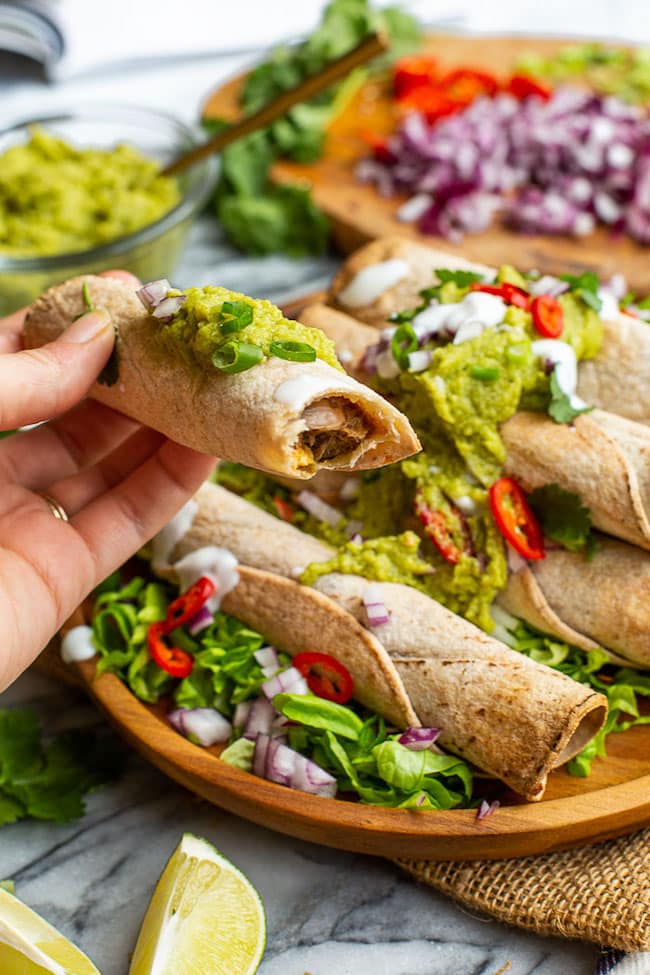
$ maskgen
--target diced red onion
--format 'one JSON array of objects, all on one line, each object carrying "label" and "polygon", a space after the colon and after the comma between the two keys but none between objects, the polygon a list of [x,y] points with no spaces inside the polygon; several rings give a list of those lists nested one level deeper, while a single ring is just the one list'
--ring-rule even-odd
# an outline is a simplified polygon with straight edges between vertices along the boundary
[{"label": "diced red onion", "polygon": [[371,584],[364,590],[363,599],[368,625],[374,627],[388,624],[390,621],[390,614],[383,599],[383,595],[381,589],[376,585]]},{"label": "diced red onion", "polygon": [[[266,668],[273,668],[271,673],[275,673],[280,667],[280,663],[277,651],[273,646],[266,646],[254,652],[254,656],[257,662],[263,670]],[[266,676],[271,676],[270,674]]]},{"label": "diced red onion", "polygon": [[197,634],[212,624],[214,620],[214,615],[205,604],[198,611],[188,622],[187,625],[189,632],[192,636]]},{"label": "diced red onion", "polygon": [[167,294],[171,289],[170,283],[165,279],[161,279],[144,284],[136,293],[144,306],[149,311],[155,309],[165,298]]},{"label": "diced red onion", "polygon": [[307,793],[324,797],[335,797],[337,789],[336,779],[314,762],[308,759],[278,740],[266,735],[259,735],[256,740],[252,767],[253,773],[270,781]]},{"label": "diced red onion", "polygon": [[165,298],[158,304],[154,308],[151,313],[154,317],[164,322],[169,322],[180,309],[186,300],[186,295],[182,294]]},{"label": "diced red onion", "polygon": [[421,727],[414,727],[406,729],[397,741],[408,749],[415,751],[427,750],[437,739],[441,733],[440,729]]},{"label": "diced red onion", "polygon": [[217,743],[227,741],[232,733],[232,726],[228,720],[215,709],[207,708],[196,708],[194,709],[177,709],[168,714],[168,720],[173,727],[186,737],[191,737],[197,740],[203,747],[208,747]]},{"label": "diced red onion", "polygon": [[234,712],[233,721],[233,727],[238,728],[244,727],[247,721],[253,702],[251,701],[244,701],[237,704]]},{"label": "diced red onion", "polygon": [[355,499],[359,494],[361,486],[361,483],[359,479],[355,477],[348,477],[343,484],[340,490],[340,498],[345,501],[350,501]]},{"label": "diced red onion", "polygon": [[278,716],[270,701],[265,696],[260,696],[252,703],[246,719],[243,736],[254,741],[258,734],[268,734],[275,718]]},{"label": "diced red onion", "polygon": [[78,662],[90,659],[97,654],[97,650],[94,644],[92,628],[86,625],[79,625],[69,630],[62,639],[60,649],[62,660],[66,663]]},{"label": "diced red onion", "polygon": [[261,689],[265,696],[270,700],[276,695],[281,693],[304,694],[309,694],[309,689],[306,680],[300,672],[294,667],[290,667],[272,677],[261,685]]},{"label": "diced red onion", "polygon": [[356,545],[360,545],[363,541],[363,536],[357,532],[351,535],[349,540],[350,544]]},{"label": "diced red onion", "polygon": [[510,545],[506,543],[507,555],[507,561],[510,572],[516,573],[525,568],[528,564],[526,560]]},{"label": "diced red onion", "polygon": [[543,275],[538,280],[529,282],[528,289],[531,294],[535,296],[546,294],[556,297],[565,292],[569,289],[569,284],[556,278],[551,275]]},{"label": "diced red onion", "polygon": [[480,821],[493,814],[500,806],[499,800],[495,800],[490,803],[487,802],[487,800],[483,800],[480,805],[477,812],[476,819]]},{"label": "diced red onion", "polygon": [[345,529],[346,533],[351,540],[357,537],[357,536],[361,537],[361,532],[363,528],[363,521],[356,519],[351,519],[347,524]]},{"label": "diced red onion", "polygon": [[340,511],[325,502],[311,491],[303,490],[298,495],[296,500],[304,509],[318,520],[335,528],[341,521],[344,518]]},{"label": "diced red onion", "polygon": [[534,96],[519,101],[505,94],[477,99],[462,112],[430,124],[418,113],[407,114],[389,141],[387,160],[363,160],[356,171],[360,181],[374,184],[383,197],[405,192],[409,197],[398,212],[399,220],[416,221],[421,232],[439,234],[453,241],[486,228],[498,213],[507,224],[525,232],[568,234],[578,236],[592,232],[597,220],[617,231],[624,231],[644,243],[650,242],[650,119],[647,109],[628,105],[613,96],[602,96],[567,86],[557,88],[548,102]]}]

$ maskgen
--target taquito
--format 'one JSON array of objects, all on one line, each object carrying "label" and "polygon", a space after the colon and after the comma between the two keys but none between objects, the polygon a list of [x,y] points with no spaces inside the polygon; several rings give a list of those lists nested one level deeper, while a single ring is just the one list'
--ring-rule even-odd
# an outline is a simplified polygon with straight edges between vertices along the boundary
[{"label": "taquito", "polygon": [[30,309],[24,327],[25,347],[34,348],[54,339],[87,309],[82,285],[95,308],[106,308],[117,331],[114,355],[118,372],[111,386],[96,382],[89,393],[92,397],[194,449],[276,473],[307,479],[320,468],[365,469],[383,465],[412,454],[420,445],[407,419],[384,399],[320,359],[310,362],[289,361],[270,355],[248,370],[229,375],[200,365],[187,356],[174,354],[159,341],[161,323],[145,310],[132,287],[122,280],[90,276],[71,280],[46,292]]},{"label": "taquito", "polygon": [[[540,799],[549,772],[581,750],[601,727],[606,715],[606,700],[588,688],[513,651],[420,592],[399,584],[371,583],[379,587],[392,621],[373,632],[389,656],[422,723],[443,728],[441,743],[529,799]],[[293,579],[312,561],[330,558],[333,549],[216,485],[206,483],[196,495],[198,511],[190,527],[171,554],[172,562],[201,546],[215,544],[229,548],[243,565],[266,569]],[[363,594],[371,584],[361,577],[332,574],[320,578],[316,588],[364,624]],[[251,601],[250,625],[261,625],[255,618],[255,600]]]},{"label": "taquito", "polygon": [[[469,261],[454,254],[432,248],[398,237],[388,237],[376,240],[354,252],[345,262],[333,280],[328,295],[328,303],[366,324],[379,328],[387,327],[390,314],[420,305],[420,290],[433,284],[435,268],[464,269],[493,276],[495,269],[479,263]],[[577,393],[586,403],[645,424],[650,424],[650,329],[647,323],[621,311],[614,319],[604,320],[603,346],[596,357],[579,363]],[[364,304],[346,304],[344,300],[346,288],[362,270],[392,261],[401,261],[405,266],[404,276],[397,282],[380,291],[373,300]]]}]

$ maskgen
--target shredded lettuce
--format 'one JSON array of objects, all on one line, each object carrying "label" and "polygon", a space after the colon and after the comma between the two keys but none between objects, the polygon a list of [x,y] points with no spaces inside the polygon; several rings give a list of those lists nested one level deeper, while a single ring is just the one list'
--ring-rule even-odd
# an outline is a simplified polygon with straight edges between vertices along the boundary
[{"label": "shredded lettuce", "polygon": [[[121,588],[103,591],[97,599],[93,621],[93,638],[100,657],[98,671],[116,673],[140,700],[155,704],[163,695],[172,695],[176,706],[185,708],[212,707],[229,717],[238,703],[259,695],[261,686],[266,678],[253,654],[265,644],[264,637],[227,613],[217,613],[212,624],[193,639],[183,627],[175,630],[169,635],[174,644],[191,653],[195,661],[192,674],[180,681],[171,677],[152,660],[147,649],[147,630],[149,625],[165,618],[168,605],[178,595],[174,587],[166,583],[146,583],[143,578],[137,577]],[[285,668],[290,662],[288,656],[280,653],[280,665]]]},{"label": "shredded lettuce", "polygon": [[605,695],[608,702],[608,716],[602,729],[583,750],[567,764],[567,769],[573,776],[586,777],[590,775],[594,759],[606,756],[606,743],[610,734],[624,731],[636,725],[650,724],[650,714],[641,713],[639,698],[650,697],[650,675],[625,667],[611,665],[607,652],[601,649],[586,651],[539,632],[494,606],[493,613],[497,626],[494,635],[533,660],[553,668]]}]

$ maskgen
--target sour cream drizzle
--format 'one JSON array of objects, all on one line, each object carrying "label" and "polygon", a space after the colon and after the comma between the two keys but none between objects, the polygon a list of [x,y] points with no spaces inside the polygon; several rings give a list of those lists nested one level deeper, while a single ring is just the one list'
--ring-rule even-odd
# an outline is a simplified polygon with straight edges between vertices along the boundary
[{"label": "sour cream drizzle", "polygon": [[409,275],[409,266],[403,259],[392,259],[365,267],[350,280],[345,288],[340,291],[337,297],[339,303],[351,308],[356,308],[371,304],[386,291],[393,287]]},{"label": "sour cream drizzle", "polygon": [[331,377],[303,374],[286,380],[277,387],[274,393],[275,400],[288,406],[297,411],[301,411],[311,400],[318,396],[328,393],[335,394],[341,387],[353,389],[356,384],[344,374],[337,375],[334,383]]},{"label": "sour cream drizzle", "polygon": [[577,372],[577,361],[574,349],[566,342],[554,339],[542,339],[532,343],[533,354],[549,361],[553,364],[558,387],[569,399],[573,410],[581,410],[587,408],[588,404],[576,395],[578,373]]}]

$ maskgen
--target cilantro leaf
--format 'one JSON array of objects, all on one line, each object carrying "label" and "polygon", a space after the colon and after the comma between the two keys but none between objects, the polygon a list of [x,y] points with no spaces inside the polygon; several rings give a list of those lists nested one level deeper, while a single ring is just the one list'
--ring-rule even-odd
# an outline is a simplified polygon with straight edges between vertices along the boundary
[{"label": "cilantro leaf", "polygon": [[320,254],[325,252],[329,235],[329,221],[314,203],[308,191],[301,187],[286,185],[269,188],[267,192],[256,196],[227,196],[222,199],[218,208],[219,219],[225,232],[236,246],[250,254],[263,255],[268,253],[283,252],[296,257],[311,253]]},{"label": "cilantro leaf", "polygon": [[455,284],[460,288],[464,288],[468,287],[473,283],[483,281],[483,274],[461,269],[453,270],[438,268],[434,272],[440,284],[445,284],[451,282]]},{"label": "cilantro leaf", "polygon": [[559,543],[569,550],[576,552],[586,552],[590,558],[594,553],[596,544],[592,531],[591,513],[576,493],[566,490],[556,483],[551,483],[533,490],[528,496],[528,502],[541,524],[545,536]]},{"label": "cilantro leaf", "polygon": [[85,794],[116,777],[118,753],[95,736],[79,732],[69,732],[61,735],[46,747],[42,743],[40,724],[33,711],[17,710],[0,710],[0,826],[30,817],[63,823],[83,815]]},{"label": "cilantro leaf", "polygon": [[576,409],[571,403],[571,399],[559,386],[555,370],[551,374],[550,385],[551,399],[548,408],[548,413],[556,423],[569,423],[576,417],[584,413],[592,411],[593,407],[589,406]]},{"label": "cilantro leaf", "polygon": [[585,272],[578,276],[566,274],[560,276],[561,280],[565,281],[570,284],[571,291],[575,293],[590,307],[596,312],[600,312],[602,306],[602,302],[598,294],[600,283],[598,276],[592,272]]}]

